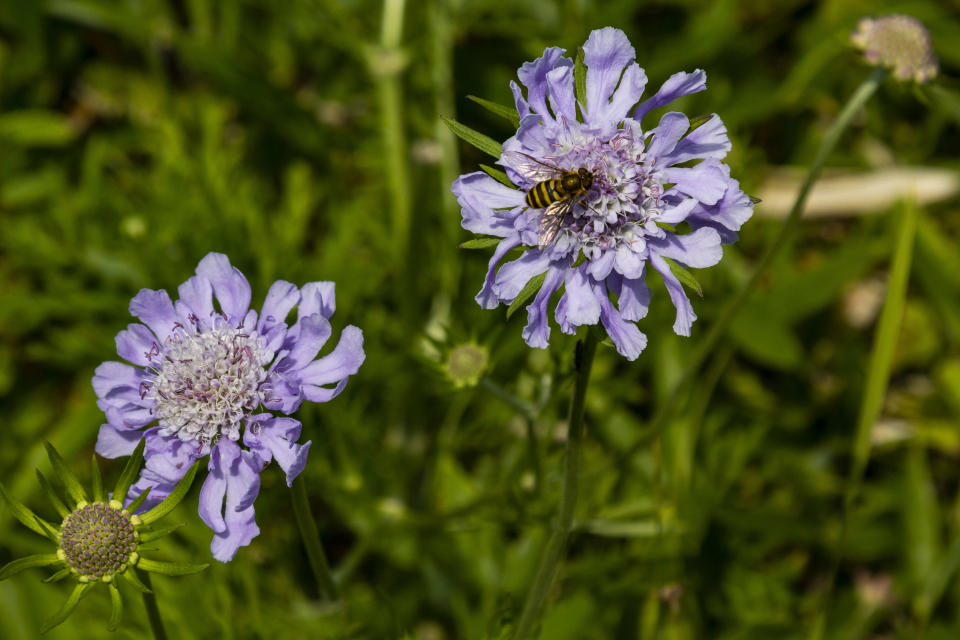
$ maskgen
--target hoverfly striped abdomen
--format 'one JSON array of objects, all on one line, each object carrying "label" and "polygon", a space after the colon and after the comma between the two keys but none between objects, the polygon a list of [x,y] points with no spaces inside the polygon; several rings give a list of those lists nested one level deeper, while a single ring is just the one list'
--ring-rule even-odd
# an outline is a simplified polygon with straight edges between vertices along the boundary
[{"label": "hoverfly striped abdomen", "polygon": [[563,190],[562,181],[558,178],[554,178],[539,182],[527,192],[525,200],[527,205],[532,208],[539,209],[545,208],[552,203],[564,199],[565,193]]},{"label": "hoverfly striped abdomen", "polygon": [[582,197],[593,184],[594,174],[586,168],[568,170],[552,165],[521,152],[505,151],[502,156],[509,161],[509,165],[522,176],[536,183],[525,193],[525,203],[529,209],[541,209],[539,228],[539,246],[544,249],[555,240],[573,204],[577,202],[586,207],[591,208]]}]

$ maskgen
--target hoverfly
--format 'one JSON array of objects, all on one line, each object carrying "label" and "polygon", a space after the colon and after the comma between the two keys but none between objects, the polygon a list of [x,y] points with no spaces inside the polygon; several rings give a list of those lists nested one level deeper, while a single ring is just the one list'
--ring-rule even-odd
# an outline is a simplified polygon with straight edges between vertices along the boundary
[{"label": "hoverfly", "polygon": [[513,151],[502,152],[508,165],[525,178],[537,183],[526,192],[525,201],[529,209],[544,209],[539,222],[539,246],[542,250],[555,240],[564,220],[575,201],[592,210],[581,197],[593,184],[594,177],[592,172],[587,169],[566,170],[539,160],[525,153]]}]

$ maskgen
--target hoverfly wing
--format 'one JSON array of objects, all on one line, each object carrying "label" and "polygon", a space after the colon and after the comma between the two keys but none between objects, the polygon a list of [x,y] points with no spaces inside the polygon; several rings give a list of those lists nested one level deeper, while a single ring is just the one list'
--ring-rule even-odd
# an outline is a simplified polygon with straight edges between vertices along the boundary
[{"label": "hoverfly wing", "polygon": [[504,151],[501,158],[501,164],[508,166],[514,170],[526,179],[532,182],[539,182],[554,178],[563,173],[563,170],[558,167],[552,166],[545,163],[524,153],[515,151]]},{"label": "hoverfly wing", "polygon": [[554,202],[549,205],[544,211],[539,220],[539,248],[543,249],[552,244],[560,230],[563,222],[573,203],[573,200],[567,199]]}]

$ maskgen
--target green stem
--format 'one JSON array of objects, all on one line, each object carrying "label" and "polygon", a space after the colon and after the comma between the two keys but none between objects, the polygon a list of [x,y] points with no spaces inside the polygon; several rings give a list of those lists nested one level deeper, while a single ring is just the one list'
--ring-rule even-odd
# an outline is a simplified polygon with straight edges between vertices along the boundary
[{"label": "green stem", "polygon": [[290,490],[296,519],[307,554],[310,565],[322,594],[332,600],[339,599],[339,590],[334,579],[321,543],[318,530],[310,508],[305,481],[299,475],[294,481]]},{"label": "green stem", "polygon": [[539,618],[543,602],[563,558],[569,534],[572,528],[574,511],[577,502],[579,473],[579,453],[584,431],[585,398],[594,356],[600,337],[600,330],[595,326],[590,326],[584,340],[578,343],[575,360],[576,374],[575,386],[570,408],[565,460],[562,502],[559,514],[542,555],[538,569],[513,636],[513,640],[522,640],[530,636]]},{"label": "green stem", "polygon": [[[461,230],[459,209],[451,187],[460,172],[456,138],[439,116],[455,117],[455,100],[452,65],[454,44],[455,17],[461,4],[460,0],[433,0],[429,6],[429,29],[431,38],[431,76],[433,88],[435,113],[434,136],[440,148],[439,175],[440,182],[441,218],[437,223],[443,233],[442,252],[457,252],[455,248]],[[448,265],[437,274],[440,279],[442,292],[448,293],[455,290],[460,277],[461,261],[450,254],[450,259],[445,255],[438,255],[434,258],[438,263]]]},{"label": "green stem", "polygon": [[811,189],[818,179],[829,156],[854,117],[876,91],[886,74],[885,70],[877,69],[858,87],[828,130],[813,162],[807,172],[794,204],[774,240],[767,248],[748,279],[726,305],[715,320],[686,368],[673,384],[651,421],[648,432],[631,447],[624,458],[628,460],[662,429],[682,390],[698,371],[726,331],[737,312],[753,291],[761,277],[766,271],[776,256],[788,243],[799,221]]},{"label": "green stem", "polygon": [[405,54],[401,47],[404,20],[405,0],[384,0],[382,13],[381,34],[379,49],[371,62],[371,68],[376,80],[380,117],[381,133],[384,151],[383,162],[387,179],[389,207],[392,218],[392,241],[400,250],[400,256],[405,256],[410,231],[411,197],[403,113],[401,75],[406,65]]},{"label": "green stem", "polygon": [[158,606],[155,592],[149,572],[132,569],[137,573],[143,584],[151,591],[142,594],[144,603],[146,609],[148,620],[154,636],[155,640],[166,640],[167,636],[165,630]]}]

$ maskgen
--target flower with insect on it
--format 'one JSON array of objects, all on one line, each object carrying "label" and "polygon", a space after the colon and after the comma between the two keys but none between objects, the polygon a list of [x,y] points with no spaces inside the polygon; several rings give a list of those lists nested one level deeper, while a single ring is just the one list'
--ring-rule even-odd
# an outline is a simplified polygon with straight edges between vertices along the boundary
[{"label": "flower with insect on it", "polygon": [[[209,456],[208,473],[200,493],[199,515],[215,534],[210,548],[215,559],[227,562],[259,533],[253,505],[259,491],[259,474],[274,459],[285,473],[288,486],[305,466],[310,443],[298,444],[301,424],[289,416],[305,401],[324,402],[336,397],[364,361],[362,330],[353,326],[345,327],[335,348],[321,357],[316,357],[333,332],[330,319],[335,309],[334,282],[312,282],[301,287],[279,280],[270,287],[259,314],[250,308],[251,289],[244,275],[222,254],[210,253],[200,261],[195,275],[178,287],[179,299],[175,303],[165,291],[142,289],[130,302],[130,313],[142,320],[116,335],[117,353],[131,364],[107,361],[97,368],[92,383],[108,422],[101,427],[96,448],[99,454],[110,458],[128,455],[142,437],[145,441],[145,468],[126,499],[133,499],[151,488],[147,505],[166,496],[196,459]],[[297,307],[296,321],[288,325],[287,317]]]},{"label": "flower with insect on it", "polygon": [[850,36],[854,46],[862,51],[865,59],[870,65],[890,68],[897,79],[904,81],[913,81],[921,84],[932,80],[938,74],[938,62],[933,50],[930,35],[921,22],[910,16],[893,14],[875,18],[861,18],[856,31]]},{"label": "flower with insect on it", "polygon": [[[14,498],[0,484],[0,493],[14,516],[26,527],[50,540],[56,547],[56,552],[28,556],[12,561],[0,570],[0,581],[33,567],[46,567],[55,571],[45,582],[57,581],[69,578],[76,583],[65,604],[43,624],[42,634],[63,622],[73,611],[82,597],[98,583],[105,583],[110,595],[113,610],[107,626],[111,631],[116,629],[121,620],[123,605],[117,582],[121,579],[143,593],[150,592],[138,577],[135,569],[167,575],[185,575],[202,571],[208,564],[184,564],[152,560],[142,556],[142,546],[170,533],[185,523],[157,528],[156,523],[176,506],[189,490],[196,472],[196,465],[191,466],[166,498],[148,510],[136,515],[148,496],[147,491],[127,506],[105,494],[95,456],[93,460],[93,491],[88,494],[51,444],[45,443],[47,454],[54,472],[66,489],[66,502],[59,498],[41,472],[37,471],[39,481],[62,520],[59,525],[42,519]],[[113,491],[112,496],[125,495],[140,468],[144,444],[142,440],[132,453]]]},{"label": "flower with insect on it", "polygon": [[[691,120],[680,112],[666,112],[655,126],[645,129],[641,122],[651,111],[706,88],[705,72],[674,73],[653,96],[641,101],[647,75],[635,62],[635,51],[622,31],[609,27],[591,32],[575,64],[558,48],[548,48],[540,59],[524,64],[517,73],[527,92],[511,82],[519,124],[516,135],[504,142],[499,160],[506,173],[493,169],[462,175],[453,185],[467,230],[493,238],[475,240],[475,247],[496,242],[484,284],[475,300],[486,309],[507,302],[512,310],[533,295],[523,336],[529,346],[546,348],[550,332],[548,307],[553,294],[564,288],[553,314],[563,333],[574,334],[578,326],[601,323],[620,354],[633,361],[646,346],[646,338],[635,323],[646,316],[651,295],[646,280],[651,268],[661,276],[676,310],[675,333],[688,336],[696,316],[680,282],[696,283],[685,267],[709,267],[721,260],[722,244],[735,242],[740,226],[752,216],[753,204],[722,161],[731,147],[724,123],[714,114]],[[515,249],[521,256],[501,266],[500,262]]]}]

